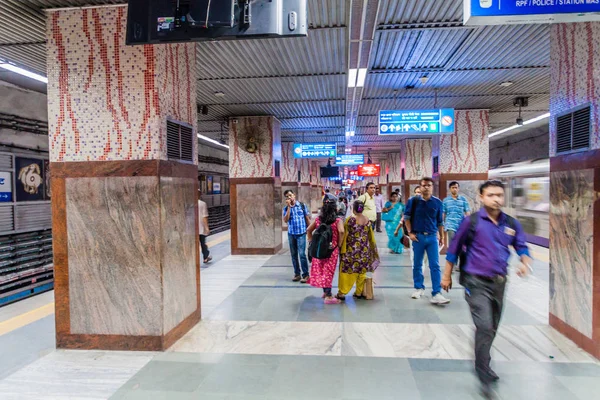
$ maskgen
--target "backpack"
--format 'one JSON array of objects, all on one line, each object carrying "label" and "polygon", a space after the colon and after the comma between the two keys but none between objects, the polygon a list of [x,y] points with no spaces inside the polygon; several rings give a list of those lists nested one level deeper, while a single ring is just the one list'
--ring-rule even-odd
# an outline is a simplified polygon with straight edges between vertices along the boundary
[{"label": "backpack", "polygon": [[328,259],[332,254],[334,250],[332,245],[333,239],[333,231],[330,225],[325,224],[321,223],[318,228],[314,232],[313,230],[312,239],[309,245],[308,251],[310,258],[323,259]]},{"label": "backpack", "polygon": [[[459,255],[459,267],[460,269],[459,282],[463,287],[466,276],[464,269],[467,259],[467,254],[468,250],[472,243],[475,235],[479,218],[479,212],[475,212],[469,216],[470,222],[469,231],[468,231],[464,246]],[[507,218],[507,223],[509,228],[515,230],[515,222],[514,218],[507,214],[505,214]]]}]

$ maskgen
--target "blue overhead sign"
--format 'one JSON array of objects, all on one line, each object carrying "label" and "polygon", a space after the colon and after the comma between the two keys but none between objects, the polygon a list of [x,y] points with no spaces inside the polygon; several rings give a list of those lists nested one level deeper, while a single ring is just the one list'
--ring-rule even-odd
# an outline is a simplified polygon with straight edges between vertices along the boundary
[{"label": "blue overhead sign", "polygon": [[600,21],[600,0],[464,0],[464,25],[473,25],[514,24],[539,23],[577,22],[590,21]]},{"label": "blue overhead sign", "polygon": [[306,144],[308,143],[301,144],[295,143],[293,149],[295,159],[296,158],[322,158],[337,157],[337,143],[314,143]]},{"label": "blue overhead sign", "polygon": [[0,202],[12,202],[13,200],[12,191],[13,193],[12,186],[11,172],[0,172]]},{"label": "blue overhead sign", "polygon": [[337,155],[335,164],[340,166],[359,165],[364,164],[364,154],[346,154],[342,155]]},{"label": "blue overhead sign", "polygon": [[455,122],[454,117],[454,109],[433,109],[429,110],[385,110],[379,111],[379,135],[427,135],[450,134],[454,133]]}]

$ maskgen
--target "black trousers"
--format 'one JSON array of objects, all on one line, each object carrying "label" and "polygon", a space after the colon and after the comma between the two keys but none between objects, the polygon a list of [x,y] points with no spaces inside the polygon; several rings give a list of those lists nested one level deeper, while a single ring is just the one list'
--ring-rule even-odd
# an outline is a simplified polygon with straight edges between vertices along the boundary
[{"label": "black trousers", "polygon": [[376,228],[377,232],[381,232],[381,228],[382,214],[381,212],[377,212],[376,215]]},{"label": "black trousers", "polygon": [[506,283],[506,277],[499,277],[494,280],[489,280],[470,275],[466,275],[464,284],[466,301],[469,305],[472,317],[476,328],[475,339],[475,367],[477,375],[482,383],[491,383],[493,380],[491,373],[490,364],[491,358],[490,351],[499,326],[503,308],[503,302]]},{"label": "black trousers", "polygon": [[208,247],[206,243],[206,235],[199,235],[202,252],[203,258],[205,260],[209,257],[210,253],[208,249]]}]

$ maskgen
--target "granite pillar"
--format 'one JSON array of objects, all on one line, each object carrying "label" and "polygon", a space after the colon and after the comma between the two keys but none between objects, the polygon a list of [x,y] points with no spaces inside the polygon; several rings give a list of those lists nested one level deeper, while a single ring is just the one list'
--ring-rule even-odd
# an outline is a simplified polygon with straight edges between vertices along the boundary
[{"label": "granite pillar", "polygon": [[485,110],[455,110],[455,132],[450,135],[442,135],[433,138],[433,146],[432,157],[438,157],[438,172],[433,174],[434,179],[437,183],[439,196],[442,200],[449,195],[448,184],[453,181],[459,182],[460,188],[460,194],[466,197],[472,210],[480,209],[479,194],[478,189],[480,184],[487,180],[489,167],[489,112]]},{"label": "granite pillar", "polygon": [[413,189],[420,184],[421,177],[432,177],[432,139],[406,139],[401,142],[401,159],[400,163],[401,167],[404,171],[404,200],[412,197]]},{"label": "granite pillar", "polygon": [[282,247],[282,205],[281,164],[282,159],[281,130],[281,123],[274,116],[248,116],[230,119],[229,140],[229,167],[231,214],[231,251],[233,255],[246,254],[276,254]]},{"label": "granite pillar", "polygon": [[[196,58],[194,44],[125,47],[126,7],[111,7],[48,11],[47,15],[48,111],[51,172],[56,308],[56,339],[58,348],[122,350],[165,350],[200,320],[200,279],[197,198],[197,159],[187,163],[167,160],[167,116],[194,128],[196,121],[196,78],[190,63]],[[194,139],[193,154],[198,153]]]},{"label": "granite pillar", "polygon": [[[600,358],[600,127],[598,123],[600,105],[600,23],[586,23],[560,24],[551,25],[550,102],[550,320],[551,325],[595,357]],[[590,149],[569,154],[556,154],[556,116],[583,105],[591,105]]]}]

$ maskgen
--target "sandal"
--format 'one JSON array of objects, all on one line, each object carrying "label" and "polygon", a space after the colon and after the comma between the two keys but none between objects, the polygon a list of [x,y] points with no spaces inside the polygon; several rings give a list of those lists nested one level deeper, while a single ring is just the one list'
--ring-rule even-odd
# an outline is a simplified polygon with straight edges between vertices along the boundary
[{"label": "sandal", "polygon": [[355,292],[353,295],[353,298],[358,299],[366,299],[366,296],[362,295],[357,295]]},{"label": "sandal", "polygon": [[326,297],[324,300],[324,304],[337,304],[341,303],[341,300],[337,299],[339,298],[330,297]]},{"label": "sandal", "polygon": [[344,295],[339,292],[335,295],[335,299],[336,298],[342,301],[345,301],[345,295]]}]

